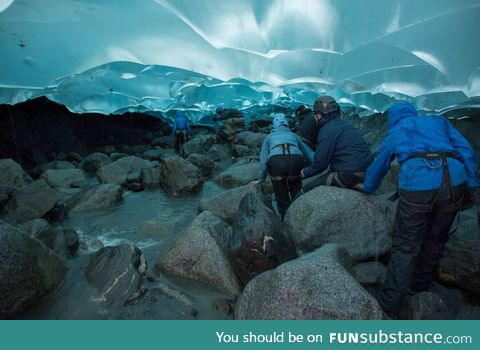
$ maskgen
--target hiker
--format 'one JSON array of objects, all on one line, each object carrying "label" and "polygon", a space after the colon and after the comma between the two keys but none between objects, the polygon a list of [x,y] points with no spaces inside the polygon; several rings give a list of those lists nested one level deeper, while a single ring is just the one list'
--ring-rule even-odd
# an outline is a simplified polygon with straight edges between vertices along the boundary
[{"label": "hiker", "polygon": [[419,116],[414,106],[408,102],[399,102],[387,109],[388,133],[377,153],[377,157],[367,170],[363,188],[366,193],[373,193],[389,169],[391,161],[396,157],[401,166],[398,187],[398,202],[395,219],[395,231],[392,238],[392,248],[386,280],[379,289],[377,297],[380,304],[387,315],[391,317],[398,315],[402,301],[407,293],[412,294],[428,290],[449,237],[449,232],[455,217],[464,202],[468,198],[466,190],[478,187],[476,156],[469,143],[451,124],[446,118],[437,115]]},{"label": "hiker", "polygon": [[301,189],[302,183],[300,172],[305,165],[313,160],[313,151],[306,146],[295,133],[291,132],[289,128],[287,119],[283,116],[277,116],[272,120],[273,127],[270,133],[265,139],[262,145],[260,155],[260,170],[258,179],[252,183],[257,183],[265,181],[267,173],[271,178],[277,204],[278,211],[282,221],[291,202],[296,196]]},{"label": "hiker", "polygon": [[316,151],[316,145],[318,132],[317,123],[313,112],[311,108],[307,108],[302,104],[297,107],[295,111],[296,123],[296,131],[301,139],[312,151]]},{"label": "hiker", "polygon": [[177,152],[179,152],[184,143],[188,142],[188,137],[192,137],[192,131],[188,121],[183,111],[176,111],[176,118],[173,124],[172,129],[172,135],[174,138],[174,147]]},{"label": "hiker", "polygon": [[340,118],[341,112],[340,108],[335,99],[329,96],[323,96],[316,99],[313,105],[313,112],[318,133],[316,143],[316,149],[313,163],[301,171],[302,177],[307,178],[318,174],[322,174],[304,187],[302,191],[306,192],[320,185],[334,186],[348,188],[353,188],[363,182],[364,176],[366,170],[373,160],[373,156],[368,145],[360,134],[358,130]]},{"label": "hiker", "polygon": [[237,141],[236,136],[237,129],[243,127],[244,118],[243,113],[236,109],[230,108],[224,108],[220,107],[215,110],[216,115],[212,119],[214,122],[219,121],[224,121],[224,126],[227,133],[227,141],[230,143],[234,143]]}]

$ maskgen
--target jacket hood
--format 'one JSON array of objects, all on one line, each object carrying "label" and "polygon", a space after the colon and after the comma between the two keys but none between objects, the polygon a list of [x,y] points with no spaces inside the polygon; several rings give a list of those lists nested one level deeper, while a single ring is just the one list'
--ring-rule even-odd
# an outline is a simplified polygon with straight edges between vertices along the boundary
[{"label": "jacket hood", "polygon": [[396,125],[399,121],[405,118],[418,115],[416,108],[409,102],[403,101],[395,104],[387,109],[387,113],[388,127],[390,129]]}]

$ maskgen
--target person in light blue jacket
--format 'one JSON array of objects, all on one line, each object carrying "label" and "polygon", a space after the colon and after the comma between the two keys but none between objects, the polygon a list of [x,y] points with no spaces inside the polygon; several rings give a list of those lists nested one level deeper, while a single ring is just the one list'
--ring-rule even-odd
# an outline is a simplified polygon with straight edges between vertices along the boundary
[{"label": "person in light blue jacket", "polygon": [[469,195],[468,190],[478,187],[476,156],[468,141],[456,130],[446,118],[437,115],[419,116],[415,108],[411,103],[403,101],[395,104],[387,110],[388,126],[388,133],[373,162],[367,169],[363,186],[366,193],[374,192],[389,169],[391,161],[396,157],[401,166],[398,185],[398,202],[395,220],[395,231],[392,238],[392,248],[386,280],[380,288],[377,297],[386,314],[394,318],[399,312],[402,301],[407,293],[415,293],[428,290],[435,275],[437,266],[449,237],[449,232],[455,217]]},{"label": "person in light blue jacket", "polygon": [[258,180],[253,182],[260,182],[265,180],[268,174],[271,178],[277,204],[278,211],[283,221],[287,210],[292,201],[297,195],[302,187],[302,181],[300,172],[305,166],[313,161],[313,151],[301,141],[297,135],[290,131],[287,119],[283,116],[277,116],[272,120],[273,127],[270,133],[265,139],[262,145],[260,155],[260,168]]},{"label": "person in light blue jacket", "polygon": [[188,141],[188,137],[192,137],[192,131],[188,121],[183,111],[176,111],[176,118],[173,124],[172,129],[172,135],[174,138],[174,146],[175,150],[179,151],[183,144]]}]

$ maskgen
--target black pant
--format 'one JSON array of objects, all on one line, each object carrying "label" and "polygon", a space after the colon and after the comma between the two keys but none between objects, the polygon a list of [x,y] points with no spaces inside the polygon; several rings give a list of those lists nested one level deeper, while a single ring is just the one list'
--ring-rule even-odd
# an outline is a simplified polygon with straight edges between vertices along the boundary
[{"label": "black pant", "polygon": [[307,192],[321,185],[325,186],[333,186],[345,188],[351,188],[356,185],[363,182],[364,178],[364,173],[349,173],[341,172],[329,171],[316,178],[312,181],[303,187],[303,191]]},{"label": "black pant", "polygon": [[272,156],[267,163],[267,171],[271,178],[274,192],[276,198],[278,210],[282,220],[291,202],[302,188],[302,181],[300,176],[300,172],[306,164],[303,156],[299,155],[290,155],[289,154]]},{"label": "black pant", "polygon": [[[452,205],[451,201],[447,200],[445,191],[439,190],[429,191],[399,191],[400,197],[397,208],[395,220],[395,231],[392,238],[392,248],[386,280],[381,287],[377,296],[380,303],[387,314],[392,315],[398,314],[403,300],[409,288],[414,292],[427,291],[435,275],[438,264],[443,255],[444,248],[449,238],[449,232],[459,208]],[[462,200],[465,188],[464,184],[453,188],[454,203]]]}]

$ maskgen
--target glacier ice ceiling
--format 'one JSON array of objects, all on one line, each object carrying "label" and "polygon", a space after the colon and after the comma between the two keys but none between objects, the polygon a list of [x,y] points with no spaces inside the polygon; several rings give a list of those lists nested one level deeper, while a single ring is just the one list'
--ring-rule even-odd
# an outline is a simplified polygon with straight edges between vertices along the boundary
[{"label": "glacier ice ceiling", "polygon": [[237,107],[247,111],[253,106],[273,104],[288,106],[298,102],[311,104],[318,95],[331,94],[343,104],[364,115],[383,110],[385,105],[396,99],[409,99],[421,109],[440,110],[477,101],[480,94],[480,46],[477,41],[480,30],[480,2],[476,0],[451,1],[381,0],[145,0],[128,1],[107,0],[0,0],[0,103],[15,104],[31,98],[44,95],[76,112],[121,113],[127,111],[167,111],[180,108],[188,110],[194,120],[218,106]]}]

